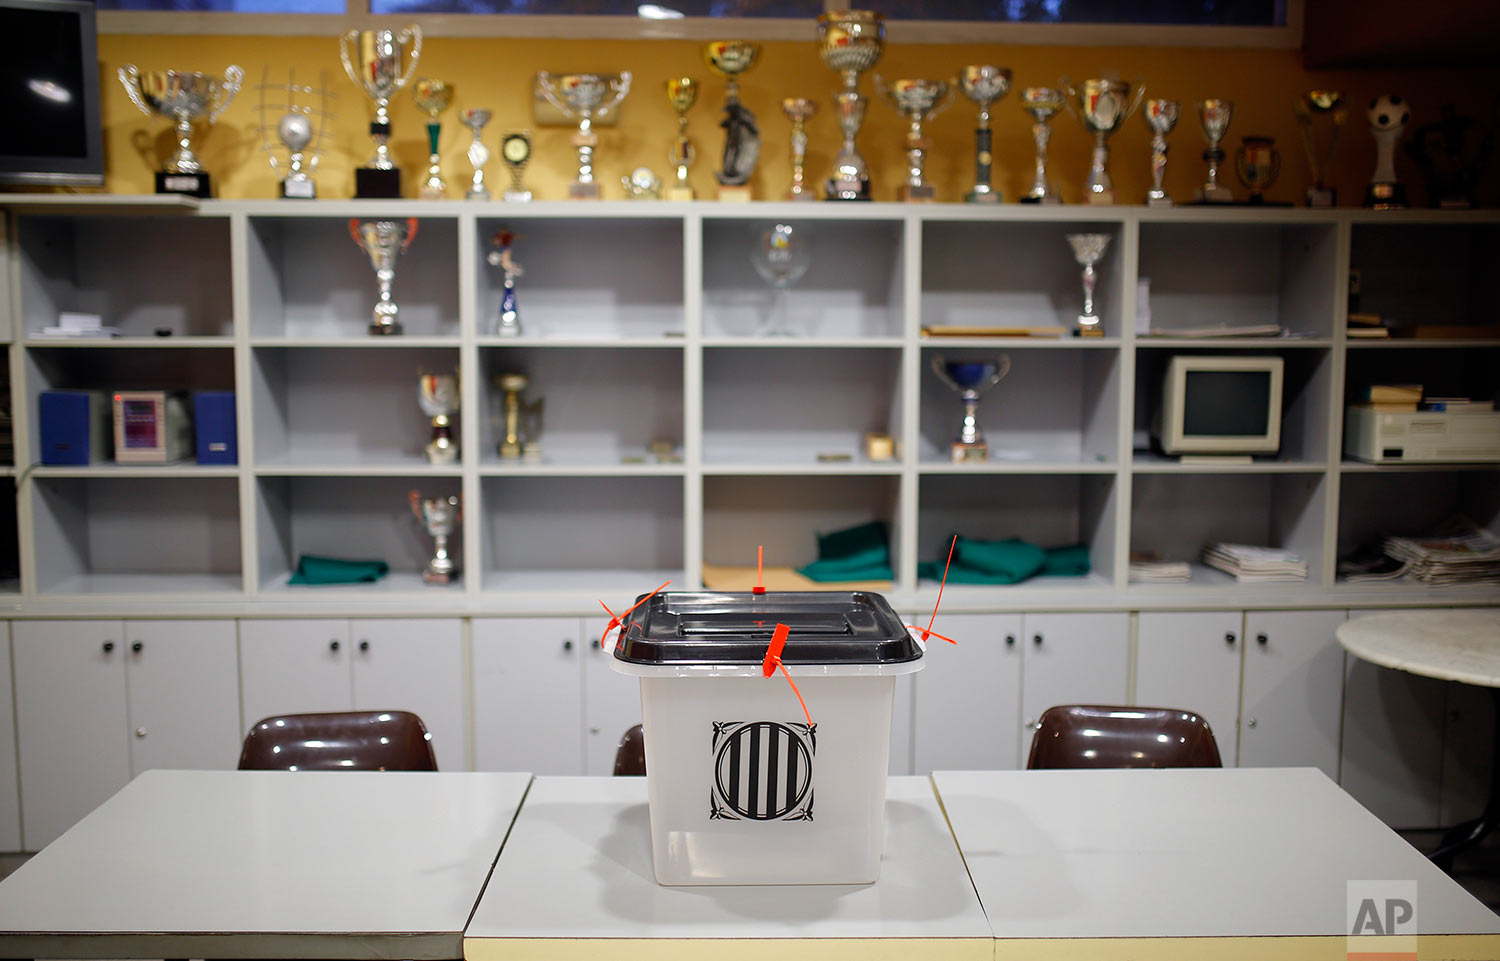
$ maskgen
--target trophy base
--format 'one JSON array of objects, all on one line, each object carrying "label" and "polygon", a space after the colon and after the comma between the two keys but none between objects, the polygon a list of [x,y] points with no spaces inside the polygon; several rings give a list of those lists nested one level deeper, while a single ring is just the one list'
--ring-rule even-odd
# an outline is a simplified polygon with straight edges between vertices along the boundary
[{"label": "trophy base", "polygon": [[1170,207],[1174,206],[1174,200],[1163,192],[1160,196],[1148,192],[1145,204],[1149,207]]},{"label": "trophy base", "polygon": [[502,442],[499,446],[499,454],[502,459],[507,460],[520,460],[522,453],[522,447],[518,444],[510,444]]},{"label": "trophy base", "polygon": [[432,584],[448,584],[454,582],[457,578],[457,572],[441,571],[436,571],[429,568],[423,571],[423,579],[425,583]]},{"label": "trophy base", "polygon": [[157,172],[155,176],[155,193],[160,194],[178,194],[202,198],[211,198],[211,186],[210,175],[206,173],[175,173]]},{"label": "trophy base", "polygon": [[977,185],[964,195],[964,202],[974,204],[999,204],[1002,200],[1000,192],[993,189],[987,185]]},{"label": "trophy base", "polygon": [[1403,209],[1407,207],[1405,185],[1401,183],[1371,183],[1367,188],[1364,206],[1378,210]]},{"label": "trophy base", "polygon": [[1034,196],[1030,195],[1019,198],[1018,202],[1027,204],[1048,205],[1060,205],[1061,201],[1057,194],[1049,194],[1042,196]]},{"label": "trophy base", "polygon": [[437,187],[427,184],[418,190],[418,198],[425,200],[442,200],[446,199],[446,187]]},{"label": "trophy base", "polygon": [[398,336],[403,334],[403,326],[398,322],[384,323],[372,322],[369,326],[367,331],[370,336]]},{"label": "trophy base", "polygon": [[1074,336],[1082,338],[1102,338],[1104,334],[1102,327],[1095,323],[1091,325],[1079,325],[1074,331]]},{"label": "trophy base", "polygon": [[399,169],[382,169],[365,167],[355,169],[355,199],[389,199],[401,197],[401,178]]},{"label": "trophy base", "polygon": [[282,199],[316,199],[316,187],[315,182],[308,180],[300,181],[281,181],[279,194]]},{"label": "trophy base", "polygon": [[829,179],[825,184],[825,199],[829,201],[871,201],[869,180],[851,181]]},{"label": "trophy base", "polygon": [[528,203],[532,201],[533,195],[530,190],[516,190],[512,189],[504,192],[501,197],[502,202],[523,203]]},{"label": "trophy base", "polygon": [[716,198],[719,203],[749,203],[753,201],[753,194],[750,185],[720,185],[717,190]]},{"label": "trophy base", "polygon": [[898,198],[901,202],[914,203],[925,203],[935,201],[936,192],[935,187],[929,184],[914,185],[910,184],[903,184],[898,190]]},{"label": "trophy base", "polygon": [[576,182],[569,183],[568,200],[600,200],[602,195],[600,184],[596,182]]},{"label": "trophy base", "polygon": [[988,462],[988,445],[982,441],[974,443],[967,443],[956,441],[951,444],[951,460],[955,463],[973,463]]},{"label": "trophy base", "polygon": [[465,193],[465,199],[473,201],[487,201],[491,199],[491,195],[489,190],[485,188],[474,189],[470,188]]},{"label": "trophy base", "polygon": [[697,200],[695,192],[691,186],[674,186],[666,187],[665,198],[668,201],[684,202]]},{"label": "trophy base", "polygon": [[1103,189],[1098,191],[1090,190],[1085,195],[1086,203],[1090,205],[1113,205],[1117,203],[1116,195],[1113,189]]},{"label": "trophy base", "polygon": [[1336,206],[1336,190],[1332,188],[1319,188],[1313,187],[1306,190],[1306,203],[1308,207],[1317,208],[1328,208]]},{"label": "trophy base", "polygon": [[1235,202],[1232,192],[1227,188],[1218,184],[1206,184],[1194,191],[1194,202],[1198,204],[1231,204]]},{"label": "trophy base", "polygon": [[458,447],[450,441],[432,441],[424,448],[429,464],[444,465],[456,463],[458,459]]},{"label": "trophy base", "polygon": [[1436,206],[1439,209],[1450,210],[1456,210],[1475,209],[1478,205],[1476,201],[1470,197],[1446,197],[1439,200]]}]

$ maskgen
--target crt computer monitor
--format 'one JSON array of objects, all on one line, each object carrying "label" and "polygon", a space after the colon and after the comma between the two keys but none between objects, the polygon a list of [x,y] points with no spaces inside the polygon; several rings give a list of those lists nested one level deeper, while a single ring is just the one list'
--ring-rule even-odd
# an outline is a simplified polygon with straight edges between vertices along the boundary
[{"label": "crt computer monitor", "polygon": [[4,120],[0,124],[0,183],[48,185],[102,185],[104,178],[95,6],[92,0],[0,0],[0,36],[11,40],[0,60],[0,104],[4,104]]},{"label": "crt computer monitor", "polygon": [[1163,453],[1180,456],[1276,454],[1280,447],[1284,361],[1280,356],[1176,355],[1169,360],[1163,380],[1155,435]]}]

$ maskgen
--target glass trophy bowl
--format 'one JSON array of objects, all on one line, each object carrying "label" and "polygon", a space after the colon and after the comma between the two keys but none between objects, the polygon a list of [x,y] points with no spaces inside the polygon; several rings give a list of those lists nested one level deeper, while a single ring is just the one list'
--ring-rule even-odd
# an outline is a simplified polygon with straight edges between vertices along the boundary
[{"label": "glass trophy bowl", "polygon": [[804,275],[810,266],[812,253],[808,228],[785,223],[776,223],[756,231],[751,253],[751,263],[761,276],[775,291],[775,300],[768,320],[761,332],[763,336],[795,336],[797,332],[791,329],[788,320],[787,290]]}]

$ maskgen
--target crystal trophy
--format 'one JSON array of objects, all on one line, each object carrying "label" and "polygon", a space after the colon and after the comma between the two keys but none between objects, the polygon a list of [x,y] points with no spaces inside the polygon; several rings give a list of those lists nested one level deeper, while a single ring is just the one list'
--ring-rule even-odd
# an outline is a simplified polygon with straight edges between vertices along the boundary
[{"label": "crystal trophy", "polygon": [[789,325],[788,312],[788,289],[805,274],[811,262],[811,252],[807,228],[785,223],[777,223],[756,231],[756,239],[751,251],[751,258],[754,268],[775,290],[773,309],[761,334],[768,336],[790,336],[796,333]]}]

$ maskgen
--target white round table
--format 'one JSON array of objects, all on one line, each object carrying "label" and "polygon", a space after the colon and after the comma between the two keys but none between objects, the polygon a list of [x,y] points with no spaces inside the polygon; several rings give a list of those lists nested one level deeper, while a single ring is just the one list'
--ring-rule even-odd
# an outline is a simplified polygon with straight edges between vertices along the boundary
[{"label": "white round table", "polygon": [[1430,609],[1379,614],[1347,620],[1337,628],[1336,635],[1344,650],[1370,663],[1432,678],[1485,687],[1490,691],[1495,707],[1495,728],[1492,746],[1493,757],[1489,795],[1481,816],[1452,828],[1428,858],[1447,869],[1455,853],[1478,842],[1500,824],[1500,609],[1470,610]]}]

